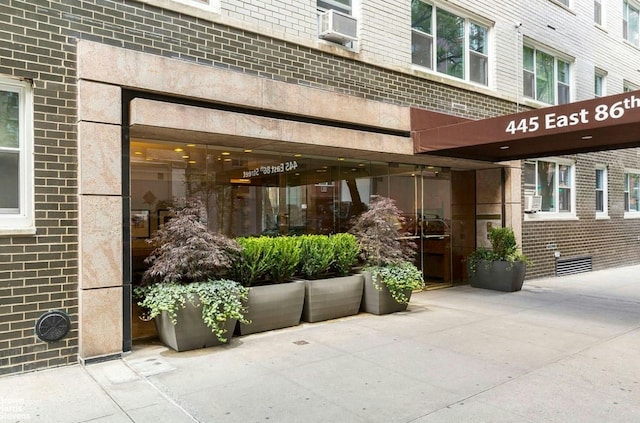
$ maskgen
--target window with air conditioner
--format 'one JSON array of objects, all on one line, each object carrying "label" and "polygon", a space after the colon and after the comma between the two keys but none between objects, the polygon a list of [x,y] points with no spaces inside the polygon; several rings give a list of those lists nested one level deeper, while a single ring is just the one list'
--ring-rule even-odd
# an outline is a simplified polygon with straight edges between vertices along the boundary
[{"label": "window with air conditioner", "polygon": [[453,77],[466,80],[486,86],[489,82],[489,24],[481,23],[479,19],[462,16],[422,0],[412,0],[412,63]]},{"label": "window with air conditioner", "polygon": [[[532,209],[536,208],[539,215],[550,218],[568,218],[575,217],[575,182],[574,177],[575,167],[572,162],[558,159],[543,159],[539,160],[526,160],[523,165],[525,209],[529,201]],[[526,200],[529,196],[532,199]]]},{"label": "window with air conditioner", "polygon": [[345,45],[357,40],[357,19],[352,14],[353,5],[351,0],[317,0],[319,33],[319,37],[328,41]]},{"label": "window with air conditioner", "polygon": [[35,233],[33,205],[33,131],[32,127],[33,117],[32,88],[29,82],[0,78],[0,181],[0,234],[22,234]]}]

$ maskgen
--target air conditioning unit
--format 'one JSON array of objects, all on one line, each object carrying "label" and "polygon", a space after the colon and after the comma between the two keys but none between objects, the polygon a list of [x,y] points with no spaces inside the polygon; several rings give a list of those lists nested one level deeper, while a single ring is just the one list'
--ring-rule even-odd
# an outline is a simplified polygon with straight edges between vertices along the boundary
[{"label": "air conditioning unit", "polygon": [[320,15],[319,20],[320,28],[319,37],[323,39],[341,44],[345,44],[349,42],[357,40],[357,19],[349,15],[330,9]]},{"label": "air conditioning unit", "polygon": [[526,195],[524,198],[524,213],[536,213],[541,211],[542,197],[533,195]]}]

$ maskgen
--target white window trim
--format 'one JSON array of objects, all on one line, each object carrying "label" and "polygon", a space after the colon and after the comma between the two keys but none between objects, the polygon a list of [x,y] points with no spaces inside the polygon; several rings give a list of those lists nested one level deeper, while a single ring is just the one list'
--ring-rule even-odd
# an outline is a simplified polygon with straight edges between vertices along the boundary
[{"label": "white window trim", "polygon": [[[552,162],[556,164],[556,175],[557,177],[557,167],[560,165],[568,165],[571,167],[570,172],[570,178],[572,182],[571,187],[571,212],[563,212],[557,211],[553,212],[547,211],[540,211],[536,213],[524,213],[524,221],[548,221],[559,220],[563,221],[572,220],[579,220],[576,211],[576,184],[575,171],[576,173],[575,161],[560,158],[550,157],[544,158],[528,159],[524,161],[539,161]],[[559,193],[558,180],[560,178],[555,177],[555,189],[556,201]]]},{"label": "white window trim", "polygon": [[[624,213],[624,219],[640,219],[640,211],[627,211],[625,208]],[[640,170],[638,169],[629,169],[625,168],[623,172],[623,178],[626,178],[627,173],[628,174],[639,174],[640,176]],[[623,181],[623,196],[624,194],[624,179]]]},{"label": "white window trim", "polygon": [[[631,46],[638,48],[640,48],[640,39],[638,44],[634,43],[631,40],[627,39],[624,35],[625,26],[624,15],[624,10],[625,4],[630,7],[639,11],[640,11],[640,3],[636,1],[632,0],[625,0],[627,1],[623,1],[622,24],[622,29],[623,31],[622,38],[624,42]],[[640,33],[640,26],[638,29]],[[627,30],[627,36],[629,35]]]},{"label": "white window trim", "polygon": [[[540,51],[554,58],[554,101],[553,105],[558,105],[558,98],[559,94],[558,85],[558,60],[565,62],[569,65],[569,103],[573,102],[575,97],[574,86],[575,58],[566,54],[550,48],[530,38],[526,37],[521,47],[521,55],[522,57],[524,47],[528,47],[534,49],[534,60],[535,58],[535,52]],[[525,96],[524,93],[524,85],[523,85],[521,94],[523,98],[535,104],[548,105],[551,103],[546,103],[535,98]],[[520,65],[521,73],[524,73],[524,58],[522,58]],[[534,64],[534,72],[536,70]]]},{"label": "white window trim", "polygon": [[599,28],[605,31],[606,31],[606,0],[600,0],[600,22],[595,21],[595,9],[594,12],[594,25]]},{"label": "white window trim", "polygon": [[31,83],[14,79],[0,78],[0,88],[18,92],[20,97],[19,123],[20,139],[20,154],[19,209],[18,213],[12,214],[0,214],[0,235],[27,235],[36,233],[34,217],[34,174],[33,157],[34,153],[33,146],[33,92]]},{"label": "white window trim", "polygon": [[599,220],[603,220],[610,219],[608,212],[608,170],[606,165],[596,165],[595,170],[603,170],[603,189],[602,187],[603,195],[603,212],[596,211],[595,219]]},{"label": "white window trim", "polygon": [[[607,90],[607,72],[601,69],[597,68],[595,68],[594,77],[594,98],[597,98],[606,96]],[[595,93],[595,79],[596,77],[600,77],[602,81],[602,85],[601,87],[602,91],[600,95],[597,95],[597,93]]]},{"label": "white window trim", "polygon": [[[422,2],[433,6],[432,23],[432,29],[433,33],[429,34],[432,38],[432,42],[435,48],[432,51],[432,68],[428,68],[411,62],[411,67],[416,70],[430,74],[446,80],[447,79],[458,82],[462,82],[471,86],[480,88],[489,89],[493,87],[493,64],[494,60],[493,51],[493,45],[494,29],[495,22],[483,17],[476,15],[456,6],[452,5],[444,7],[431,1],[424,1]],[[436,31],[437,25],[437,8],[465,19],[464,61],[465,65],[464,74],[464,78],[460,78],[440,72],[436,71],[437,63],[437,35]],[[487,47],[488,51],[486,55],[488,59],[487,78],[487,83],[486,85],[470,80],[470,70],[469,27],[471,23],[487,28]],[[412,27],[410,31],[415,31]]]}]

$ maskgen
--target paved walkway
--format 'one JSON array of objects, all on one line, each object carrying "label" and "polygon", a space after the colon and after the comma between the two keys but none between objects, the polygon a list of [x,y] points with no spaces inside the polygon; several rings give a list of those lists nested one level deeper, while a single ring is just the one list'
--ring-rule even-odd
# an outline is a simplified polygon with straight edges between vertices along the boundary
[{"label": "paved walkway", "polygon": [[228,346],[176,353],[158,344],[140,345],[123,359],[84,367],[74,366],[0,378],[0,421],[45,422],[320,422],[581,422],[640,422],[640,265],[559,278],[538,279],[526,282],[522,292],[506,294],[464,286],[415,294],[408,312],[385,316],[364,314],[323,323],[305,324],[284,330],[233,338]]}]

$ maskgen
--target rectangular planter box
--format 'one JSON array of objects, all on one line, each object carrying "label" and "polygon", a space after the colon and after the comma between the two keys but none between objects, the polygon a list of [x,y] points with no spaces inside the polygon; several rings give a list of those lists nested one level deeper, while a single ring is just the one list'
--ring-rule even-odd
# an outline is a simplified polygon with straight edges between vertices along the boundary
[{"label": "rectangular planter box", "polygon": [[315,322],[358,314],[363,294],[364,277],[360,274],[350,276],[305,281],[305,298],[302,317],[305,322]]},{"label": "rectangular planter box", "polygon": [[251,322],[250,324],[240,323],[240,334],[244,335],[298,325],[300,322],[304,301],[305,293],[305,281],[296,281],[286,283],[251,287],[249,291],[248,301],[246,302],[247,310],[244,317]]},{"label": "rectangular planter box", "polygon": [[513,292],[521,290],[524,281],[526,270],[526,263],[522,262],[517,262],[511,263],[507,261],[497,261],[491,262],[484,260],[480,260],[477,264],[475,272],[469,268],[468,271],[470,284],[472,287],[496,290],[507,292]]},{"label": "rectangular planter box", "polygon": [[[383,288],[380,290],[376,289],[371,272],[367,271],[363,271],[362,274],[364,278],[364,290],[361,311],[379,315],[403,311],[407,310],[408,304],[400,304],[394,299],[386,286],[380,282],[377,284]],[[407,290],[405,294],[410,299],[412,292],[411,290]]]},{"label": "rectangular planter box", "polygon": [[[177,351],[185,351],[224,344],[217,339],[217,338],[210,328],[205,324],[202,318],[202,309],[200,306],[196,307],[187,300],[185,309],[178,310],[177,315],[177,324],[173,325],[167,313],[165,312],[155,318],[156,326],[161,342],[173,349]],[[236,323],[235,319],[226,322],[225,326],[227,342],[229,341],[233,334]]]}]

